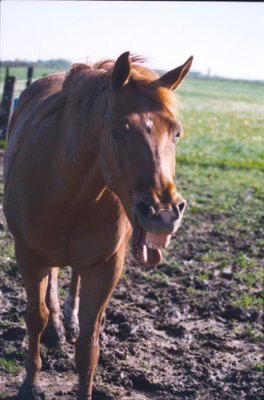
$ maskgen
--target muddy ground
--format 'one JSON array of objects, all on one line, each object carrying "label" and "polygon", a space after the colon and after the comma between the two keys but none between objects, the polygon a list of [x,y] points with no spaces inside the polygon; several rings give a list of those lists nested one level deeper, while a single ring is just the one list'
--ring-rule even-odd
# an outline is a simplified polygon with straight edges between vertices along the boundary
[{"label": "muddy ground", "polygon": [[[221,269],[216,263],[206,264],[199,261],[212,247],[220,253],[226,244],[220,233],[213,230],[216,215],[203,213],[199,226],[191,223],[194,216],[188,214],[182,228],[173,240],[164,262],[156,268],[139,265],[133,260],[128,251],[124,274],[106,311],[101,338],[101,353],[94,386],[94,400],[139,400],[158,399],[175,400],[179,399],[212,400],[263,400],[263,356],[261,342],[263,336],[261,307],[232,303],[231,298],[246,292],[254,292],[255,298],[260,297],[261,283],[248,288],[236,272],[236,264],[230,264]],[[17,271],[15,261],[11,251],[1,258],[0,283],[0,398],[13,400],[23,379],[27,344],[27,338],[24,320],[26,301],[21,279]],[[42,344],[43,365],[42,370],[42,383],[48,399],[74,399],[76,391],[76,376],[73,345],[65,343],[61,349],[48,349]],[[231,256],[250,247],[252,242],[260,237],[262,230],[257,228],[251,238],[229,238],[229,249]],[[7,229],[1,208],[0,223],[2,248],[11,248],[12,239]],[[66,294],[70,270],[66,268],[60,275],[60,294],[62,301]]]}]

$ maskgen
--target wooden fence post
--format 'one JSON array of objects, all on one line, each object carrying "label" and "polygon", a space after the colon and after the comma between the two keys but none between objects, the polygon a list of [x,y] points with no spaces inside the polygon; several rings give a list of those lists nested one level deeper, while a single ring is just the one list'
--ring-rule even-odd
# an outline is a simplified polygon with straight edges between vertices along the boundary
[{"label": "wooden fence post", "polygon": [[8,124],[10,115],[11,115],[13,98],[16,78],[14,76],[10,76],[6,75],[5,80],[3,95],[0,110],[0,139],[5,141],[6,137],[7,128]]},{"label": "wooden fence post", "polygon": [[27,80],[26,87],[27,87],[31,84],[33,75],[34,68],[31,66],[29,66],[27,72]]}]

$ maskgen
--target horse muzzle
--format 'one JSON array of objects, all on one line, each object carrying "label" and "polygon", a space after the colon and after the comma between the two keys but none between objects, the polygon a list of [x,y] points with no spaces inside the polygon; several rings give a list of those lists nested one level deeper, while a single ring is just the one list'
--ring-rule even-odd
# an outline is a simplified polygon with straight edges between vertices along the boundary
[{"label": "horse muzzle", "polygon": [[134,222],[132,244],[133,253],[136,259],[146,264],[155,265],[160,264],[162,257],[161,250],[169,246],[172,234],[176,232],[180,225],[184,211],[186,207],[186,201],[181,197],[175,204],[164,207],[161,205],[149,205],[141,201],[137,202],[134,209]]}]

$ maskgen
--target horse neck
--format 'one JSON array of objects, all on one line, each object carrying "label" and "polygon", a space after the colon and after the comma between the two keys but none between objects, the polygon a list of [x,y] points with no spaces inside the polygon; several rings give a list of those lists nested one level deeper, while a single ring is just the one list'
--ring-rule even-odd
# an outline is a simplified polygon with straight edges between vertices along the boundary
[{"label": "horse neck", "polygon": [[81,186],[79,192],[80,196],[86,192],[88,196],[89,187],[94,190],[90,191],[89,197],[93,196],[96,197],[105,189],[106,185],[101,171],[100,156],[100,147],[105,116],[102,114],[101,119],[99,115],[95,117],[89,113],[83,113],[76,118],[73,114],[73,111],[66,108],[62,120],[62,128],[60,131],[63,137],[60,139],[61,147],[60,151],[63,168],[66,174],[79,181]]}]

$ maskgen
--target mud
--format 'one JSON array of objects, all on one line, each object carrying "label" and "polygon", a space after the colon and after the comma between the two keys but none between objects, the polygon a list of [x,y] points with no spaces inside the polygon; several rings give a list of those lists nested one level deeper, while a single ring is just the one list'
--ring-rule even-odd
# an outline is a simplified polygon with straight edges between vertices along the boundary
[{"label": "mud", "polygon": [[[213,215],[200,215],[202,222],[198,227],[192,223],[192,217],[187,218],[184,226],[173,240],[164,262],[156,268],[139,265],[131,258],[128,250],[124,274],[105,313],[101,338],[101,353],[94,386],[93,400],[139,400],[158,399],[175,400],[179,399],[212,400],[263,400],[263,376],[260,366],[263,366],[262,329],[262,308],[254,305],[243,306],[231,303],[230,299],[246,291],[253,291],[256,298],[261,295],[261,284],[248,288],[236,273],[235,264],[222,268],[213,263],[209,267],[201,262],[201,257],[211,248],[224,252],[224,243],[219,236],[212,233]],[[24,289],[13,257],[1,258],[0,285],[1,316],[0,325],[0,398],[14,399],[24,376],[24,368],[27,346],[27,338],[24,320],[26,301]],[[75,399],[77,379],[74,362],[74,346],[66,342],[61,349],[48,349],[42,344],[42,384],[46,399]],[[242,249],[250,249],[251,239],[236,239],[232,236],[228,246],[232,256]],[[67,293],[70,269],[66,268],[60,274],[60,295],[62,303]],[[1,208],[1,241],[8,246],[13,241],[7,229]],[[262,230],[255,229],[255,239],[260,236]]]}]

